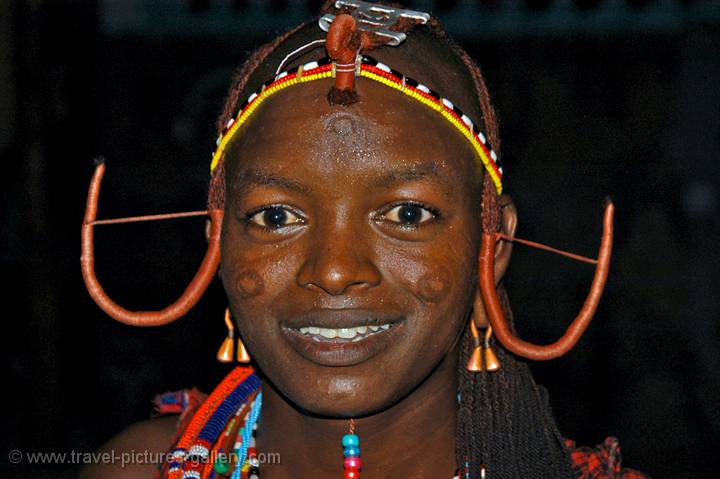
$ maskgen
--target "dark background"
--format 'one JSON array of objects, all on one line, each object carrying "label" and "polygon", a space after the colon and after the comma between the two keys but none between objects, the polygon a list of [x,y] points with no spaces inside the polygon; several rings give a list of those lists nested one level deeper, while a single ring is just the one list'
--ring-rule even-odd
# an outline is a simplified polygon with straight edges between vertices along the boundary
[{"label": "dark background", "polygon": [[[720,179],[720,6],[717,1],[570,0],[468,1],[447,2],[415,1],[408,5],[435,12],[482,65],[501,117],[508,192],[512,193],[520,213],[520,236],[594,256],[599,238],[602,198],[609,193],[617,203],[616,253],[604,301],[588,334],[566,358],[534,366],[538,381],[548,387],[562,432],[582,444],[594,445],[612,433],[621,440],[625,464],[661,478],[713,477],[718,465],[720,390],[718,210]],[[215,136],[213,126],[232,73],[252,47],[316,12],[318,1],[99,1],[4,0],[0,5],[0,153],[2,160],[2,226],[0,248],[4,282],[3,340],[5,405],[0,477],[72,477],[78,470],[67,466],[9,466],[6,451],[91,451],[127,425],[150,416],[153,394],[195,385],[208,392],[230,368],[214,362],[214,353],[225,335],[222,318],[225,302],[218,282],[188,317],[164,328],[139,330],[113,322],[98,309],[85,292],[79,269],[79,232],[93,156],[105,155],[108,167],[100,207],[100,218],[204,208],[208,166]],[[160,308],[175,298],[191,278],[205,248],[202,218],[159,223],[97,227],[97,271],[111,297],[134,309]],[[553,341],[576,313],[589,286],[592,269],[551,255],[518,247],[507,282],[521,334],[536,341]]]}]

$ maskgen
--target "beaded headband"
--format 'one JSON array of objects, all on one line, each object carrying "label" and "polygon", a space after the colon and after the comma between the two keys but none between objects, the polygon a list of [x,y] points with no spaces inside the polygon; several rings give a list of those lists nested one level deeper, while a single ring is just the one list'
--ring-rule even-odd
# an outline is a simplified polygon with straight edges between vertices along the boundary
[{"label": "beaded headband", "polygon": [[[437,92],[409,77],[366,55],[358,55],[354,68],[355,76],[367,78],[397,90],[431,108],[456,127],[470,142],[473,148],[493,182],[499,195],[502,191],[502,182],[503,168],[497,155],[490,147],[485,136],[476,126],[471,119],[449,100],[440,96]],[[255,110],[270,96],[290,86],[328,78],[334,78],[336,73],[345,68],[353,66],[337,64],[327,57],[281,72],[275,77],[263,83],[257,91],[251,94],[240,107],[237,114],[228,122],[216,142],[216,148],[212,156],[211,173],[215,170],[232,139]]]}]

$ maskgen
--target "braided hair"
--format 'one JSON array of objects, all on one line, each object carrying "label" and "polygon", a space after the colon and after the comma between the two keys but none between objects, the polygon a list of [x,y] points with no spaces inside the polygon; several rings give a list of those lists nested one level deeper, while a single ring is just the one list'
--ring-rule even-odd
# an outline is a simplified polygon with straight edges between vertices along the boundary
[{"label": "braided hair", "polygon": [[[466,327],[461,340],[461,352],[457,367],[459,404],[456,434],[456,459],[461,471],[461,477],[480,478],[480,467],[485,467],[489,478],[516,479],[538,478],[569,479],[573,477],[568,453],[551,413],[546,391],[534,382],[528,365],[500,347],[494,347],[503,366],[499,371],[492,373],[475,373],[467,371],[466,365],[474,346],[470,328]],[[392,29],[404,32],[425,31],[450,49],[452,53],[465,67],[474,87],[474,98],[478,102],[486,135],[494,151],[500,153],[500,141],[497,117],[481,70],[464,49],[450,39],[436,18],[432,17],[427,24],[419,25],[411,20],[401,19]],[[308,22],[288,31],[253,52],[234,77],[222,112],[217,122],[217,128],[220,133],[237,110],[240,102],[260,70],[267,69],[269,57],[291,38],[312,23]],[[482,193],[482,223],[484,232],[496,232],[500,230],[501,212],[495,187],[488,174],[483,176]],[[223,209],[225,198],[225,166],[222,160],[214,171],[210,182],[208,203],[210,209]],[[512,322],[512,315],[506,293],[501,285],[499,292],[506,318]],[[327,1],[321,9],[321,13],[343,13],[333,6],[334,1]],[[369,50],[380,45],[378,40]]]}]

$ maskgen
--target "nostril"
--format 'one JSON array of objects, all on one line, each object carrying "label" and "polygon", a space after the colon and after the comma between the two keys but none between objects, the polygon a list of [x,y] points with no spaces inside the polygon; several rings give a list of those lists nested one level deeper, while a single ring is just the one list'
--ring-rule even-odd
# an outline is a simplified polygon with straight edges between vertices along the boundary
[{"label": "nostril", "polygon": [[298,275],[298,284],[303,287],[317,287],[332,295],[338,295],[343,294],[352,288],[360,288],[377,286],[381,281],[381,273],[370,260],[360,260],[355,256],[350,254],[338,255],[327,256],[306,262],[301,268]]}]

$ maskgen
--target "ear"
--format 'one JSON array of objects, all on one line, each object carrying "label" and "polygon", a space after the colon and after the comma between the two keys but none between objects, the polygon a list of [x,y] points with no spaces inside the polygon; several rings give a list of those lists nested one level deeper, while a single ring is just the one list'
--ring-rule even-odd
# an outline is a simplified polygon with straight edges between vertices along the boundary
[{"label": "ear", "polygon": [[[501,209],[501,232],[506,235],[510,236],[514,236],[516,232],[518,221],[517,211],[510,195],[502,194],[498,200],[499,205]],[[512,252],[512,243],[508,241],[500,241],[497,246],[495,252],[495,261],[494,265],[495,285],[499,284],[508,268]],[[477,327],[481,329],[488,327],[488,323],[481,294],[478,286],[475,296],[473,306],[473,319]]]}]

